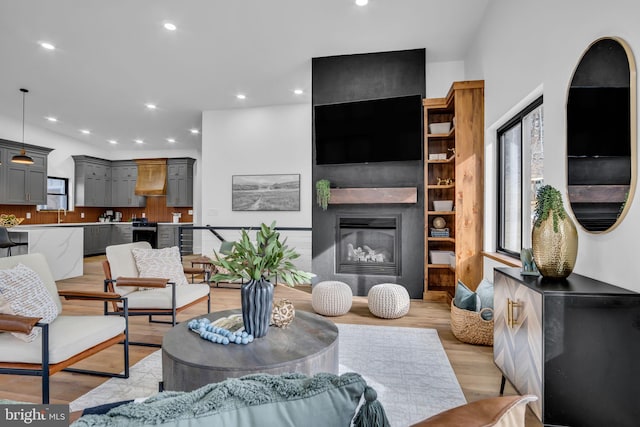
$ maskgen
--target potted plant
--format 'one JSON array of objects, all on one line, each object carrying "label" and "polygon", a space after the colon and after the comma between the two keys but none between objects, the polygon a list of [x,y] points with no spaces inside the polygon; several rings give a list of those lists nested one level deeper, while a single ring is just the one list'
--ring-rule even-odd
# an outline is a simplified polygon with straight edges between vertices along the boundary
[{"label": "potted plant", "polygon": [[242,279],[245,283],[241,286],[242,313],[245,330],[256,338],[266,335],[269,325],[271,316],[273,299],[273,285],[270,280],[277,277],[289,286],[310,281],[312,274],[296,269],[292,261],[299,257],[298,253],[286,245],[286,239],[281,240],[274,221],[269,227],[263,223],[257,231],[255,244],[250,238],[247,230],[242,230],[240,239],[234,243],[230,253],[225,256],[221,256],[214,251],[215,258],[212,262],[214,266],[221,267],[223,272],[219,272],[211,278],[215,281],[225,281]]},{"label": "potted plant", "polygon": [[532,234],[533,258],[539,271],[544,277],[563,278],[567,277],[573,270],[577,256],[578,237],[576,227],[564,208],[562,196],[558,190],[548,184],[538,190],[537,195]]},{"label": "potted plant", "polygon": [[328,206],[328,203],[330,199],[330,181],[326,179],[321,179],[316,182],[316,190],[317,202],[320,207],[324,210],[326,210]]}]

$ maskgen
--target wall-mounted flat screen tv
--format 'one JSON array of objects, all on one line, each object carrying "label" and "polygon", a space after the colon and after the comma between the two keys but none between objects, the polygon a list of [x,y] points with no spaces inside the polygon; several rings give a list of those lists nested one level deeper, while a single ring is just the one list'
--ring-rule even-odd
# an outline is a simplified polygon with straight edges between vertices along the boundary
[{"label": "wall-mounted flat screen tv", "polygon": [[315,105],[314,110],[316,165],[417,160],[422,159],[423,124],[422,95],[417,95],[321,105]]}]

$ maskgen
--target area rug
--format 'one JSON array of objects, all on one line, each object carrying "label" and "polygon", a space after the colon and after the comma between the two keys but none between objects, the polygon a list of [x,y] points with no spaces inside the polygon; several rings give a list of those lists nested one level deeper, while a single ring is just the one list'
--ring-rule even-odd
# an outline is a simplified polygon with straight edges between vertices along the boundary
[{"label": "area rug", "polygon": [[[340,374],[347,372],[358,372],[375,389],[393,427],[402,427],[410,425],[442,411],[466,403],[465,399],[436,331],[432,329],[339,324],[339,348]],[[158,350],[131,367],[129,380],[113,378],[70,403],[70,410],[75,411],[105,403],[148,396],[158,392],[158,383],[161,379],[161,351]]]}]

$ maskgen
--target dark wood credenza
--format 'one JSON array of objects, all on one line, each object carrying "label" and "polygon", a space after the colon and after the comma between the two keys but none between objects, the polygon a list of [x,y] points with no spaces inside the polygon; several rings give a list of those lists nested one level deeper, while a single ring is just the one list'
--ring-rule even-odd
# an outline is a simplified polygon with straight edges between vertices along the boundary
[{"label": "dark wood credenza", "polygon": [[577,274],[572,274],[565,280],[554,280],[520,275],[520,270],[515,268],[495,268],[494,273],[495,294],[494,299],[494,362],[520,394],[536,394],[540,399],[531,406],[544,425],[555,426],[595,427],[608,426],[638,426],[640,418],[640,294]]}]

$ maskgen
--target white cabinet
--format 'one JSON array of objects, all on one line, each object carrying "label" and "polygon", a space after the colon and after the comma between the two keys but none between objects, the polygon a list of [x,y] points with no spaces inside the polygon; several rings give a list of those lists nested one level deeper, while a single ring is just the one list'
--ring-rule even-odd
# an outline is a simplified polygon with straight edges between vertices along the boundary
[{"label": "white cabinet", "polygon": [[[542,396],[542,295],[520,284],[501,274],[496,274],[494,280],[495,293],[494,298],[494,360],[505,376],[520,393]],[[541,419],[541,409],[542,400],[537,401],[531,404],[533,412]]]}]

